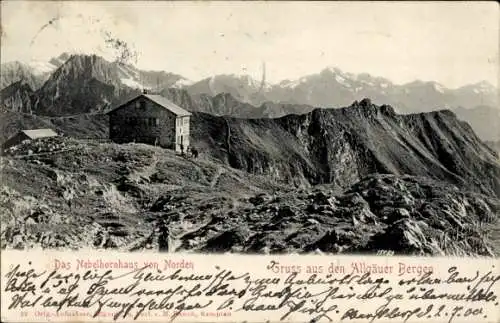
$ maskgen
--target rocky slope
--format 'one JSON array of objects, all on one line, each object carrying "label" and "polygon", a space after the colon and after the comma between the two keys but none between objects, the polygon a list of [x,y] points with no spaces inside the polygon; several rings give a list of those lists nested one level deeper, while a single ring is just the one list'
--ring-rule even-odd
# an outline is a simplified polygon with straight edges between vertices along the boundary
[{"label": "rocky slope", "polygon": [[241,119],[216,117],[204,114],[195,114],[191,128],[195,146],[234,168],[257,174],[263,174],[293,183],[298,186],[332,183],[342,188],[353,184],[370,173],[403,174],[428,177],[449,182],[495,196],[500,193],[500,166],[494,151],[480,141],[468,124],[459,121],[451,111],[443,111],[409,115],[397,115],[390,106],[375,106],[367,99],[343,109],[317,109],[308,114],[287,116],[276,119]]},{"label": "rocky slope", "polygon": [[[29,83],[23,80],[20,80],[0,90],[0,107],[2,110],[15,112],[30,113],[32,112],[32,108],[34,105],[33,98],[34,100],[34,92],[32,88]],[[9,107],[8,109],[5,107]]]},{"label": "rocky slope", "polygon": [[500,140],[498,141],[486,141],[485,143],[491,148],[495,151],[497,152],[498,156],[500,156]]},{"label": "rocky slope", "polygon": [[[398,254],[450,255],[499,255],[498,214],[500,207],[498,199],[460,189],[447,183],[433,181],[422,177],[386,175],[370,175],[341,192],[333,185],[322,185],[312,188],[296,189],[262,176],[253,176],[217,163],[204,153],[196,160],[185,159],[169,151],[140,144],[119,145],[59,138],[21,146],[17,156],[2,159],[2,185],[0,189],[1,238],[2,248],[28,248],[35,247],[69,249],[92,248],[100,249],[111,248],[128,251],[139,250],[265,253],[306,252],[344,253],[392,250]],[[40,149],[52,152],[39,154]],[[22,157],[27,150],[31,155]]]},{"label": "rocky slope", "polygon": [[0,143],[4,142],[11,136],[24,129],[50,128],[69,137],[78,138],[82,138],[105,139],[109,137],[108,133],[109,127],[108,116],[100,114],[86,114],[62,117],[46,117],[23,113],[9,112],[0,112]]}]

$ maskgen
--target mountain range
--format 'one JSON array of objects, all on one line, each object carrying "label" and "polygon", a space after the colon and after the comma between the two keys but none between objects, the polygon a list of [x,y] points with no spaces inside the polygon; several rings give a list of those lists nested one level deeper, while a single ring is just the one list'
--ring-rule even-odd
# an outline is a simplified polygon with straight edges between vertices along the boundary
[{"label": "mountain range", "polygon": [[385,78],[362,74],[347,73],[337,68],[326,68],[318,73],[302,77],[297,80],[287,80],[274,84],[255,80],[247,75],[219,75],[194,82],[179,75],[161,71],[143,71],[131,65],[108,61],[97,55],[71,55],[65,53],[47,62],[26,63],[14,62],[1,64],[1,82],[0,103],[3,110],[54,116],[72,115],[104,111],[129,98],[145,88],[171,96],[189,98],[184,100],[197,102],[181,105],[187,109],[205,109],[199,112],[245,118],[275,118],[290,114],[308,113],[317,107],[330,108],[344,107],[368,97],[375,104],[390,105],[399,113],[412,113],[448,109],[455,111],[458,117],[470,123],[483,140],[500,141],[497,125],[500,124],[498,104],[498,90],[486,81],[450,90],[439,83],[418,81],[400,85],[395,84]]},{"label": "mountain range", "polygon": [[461,87],[457,89],[449,89],[436,82],[430,82],[416,81],[402,85],[398,85],[385,78],[372,76],[368,74],[358,74],[346,73],[338,68],[326,68],[318,73],[302,77],[296,80],[286,80],[276,84],[269,84],[254,80],[248,76],[226,75],[220,75],[205,79],[191,85],[186,89],[192,94],[207,93],[213,95],[221,93],[231,93],[237,100],[258,106],[265,102],[274,102],[298,104],[306,104],[317,107],[334,108],[347,106],[353,102],[368,97],[376,104],[388,104],[395,107],[398,112],[403,113],[425,112],[441,109],[448,109],[460,106],[471,108],[480,105],[498,107],[498,90],[486,81]]}]

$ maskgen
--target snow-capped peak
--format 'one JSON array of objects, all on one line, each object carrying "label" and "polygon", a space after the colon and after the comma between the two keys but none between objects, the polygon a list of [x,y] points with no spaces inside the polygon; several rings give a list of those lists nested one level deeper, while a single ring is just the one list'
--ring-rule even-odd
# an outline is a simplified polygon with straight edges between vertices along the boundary
[{"label": "snow-capped peak", "polygon": [[195,83],[191,80],[183,78],[180,78],[179,80],[175,82],[172,86],[174,88],[181,88],[189,86]]},{"label": "snow-capped peak", "polygon": [[120,78],[120,80],[122,84],[131,88],[140,89],[151,89],[150,87],[146,86],[145,86],[133,78],[129,77],[124,77],[126,78]]},{"label": "snow-capped peak", "polygon": [[281,81],[278,85],[283,88],[286,88],[293,89],[300,85],[301,84],[305,83],[308,81],[308,77],[301,77],[301,78],[293,80],[285,80]]},{"label": "snow-capped peak", "polygon": [[446,92],[445,91],[445,90],[444,86],[438,83],[435,83],[434,81],[433,85],[434,89],[439,92],[442,93]]},{"label": "snow-capped peak", "polygon": [[34,74],[38,76],[53,72],[58,67],[48,62],[40,61],[32,61],[26,64],[31,68],[31,69],[33,73]]},{"label": "snow-capped peak", "polygon": [[486,81],[482,81],[468,86],[473,92],[478,94],[481,93],[483,94],[488,93],[492,93],[496,91],[496,88],[490,83]]},{"label": "snow-capped peak", "polygon": [[325,68],[325,71],[331,72],[333,74],[338,74],[342,76],[345,74],[342,71],[342,70],[335,66],[329,66]]}]

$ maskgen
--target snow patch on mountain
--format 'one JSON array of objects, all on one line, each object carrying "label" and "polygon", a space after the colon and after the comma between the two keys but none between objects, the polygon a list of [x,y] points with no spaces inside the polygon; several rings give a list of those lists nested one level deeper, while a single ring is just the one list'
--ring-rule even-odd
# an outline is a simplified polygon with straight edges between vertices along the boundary
[{"label": "snow patch on mountain", "polygon": [[367,85],[372,86],[376,85],[373,83],[373,82],[365,80],[361,80],[360,82]]},{"label": "snow patch on mountain", "polygon": [[126,78],[133,79],[137,80],[140,76],[138,71],[131,67],[126,65],[120,64],[118,67],[118,72],[120,73],[120,77],[122,78]]},{"label": "snow patch on mountain", "polygon": [[181,88],[189,86],[195,83],[194,82],[194,81],[188,79],[182,78],[181,78],[172,85],[173,88]]},{"label": "snow patch on mountain", "polygon": [[38,76],[53,72],[58,67],[48,62],[40,61],[32,61],[27,64],[31,69],[33,73],[34,74]]},{"label": "snow patch on mountain", "polygon": [[441,84],[437,83],[433,83],[433,86],[435,90],[441,93],[444,93],[445,91],[444,85],[443,87]]},{"label": "snow patch on mountain", "polygon": [[305,83],[309,80],[308,79],[307,77],[301,77],[301,78],[294,80],[285,80],[280,82],[279,85],[280,87],[285,88],[289,88],[291,89],[295,88],[301,84]]},{"label": "snow patch on mountain", "polygon": [[340,75],[335,75],[335,80],[339,83],[343,85],[347,84],[346,83],[346,79]]},{"label": "snow patch on mountain", "polygon": [[132,78],[121,78],[120,80],[122,84],[131,88],[139,89],[143,89],[144,88],[149,89],[149,87],[146,87],[141,84],[136,80]]}]

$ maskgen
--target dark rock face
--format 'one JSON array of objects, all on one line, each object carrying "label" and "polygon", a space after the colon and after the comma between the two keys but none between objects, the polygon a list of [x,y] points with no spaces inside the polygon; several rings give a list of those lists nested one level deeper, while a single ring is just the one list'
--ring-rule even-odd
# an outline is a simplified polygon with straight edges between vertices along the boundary
[{"label": "dark rock face", "polygon": [[74,55],[64,64],[56,70],[40,89],[36,94],[38,100],[34,104],[34,109],[38,114],[56,116],[102,111],[110,108],[122,98],[132,96],[133,89],[122,89],[117,67],[114,65],[95,55],[89,56],[84,56]]},{"label": "dark rock face", "polygon": [[[184,80],[181,76],[161,71],[143,71],[129,65],[117,62],[109,62],[97,55],[72,55],[64,54],[48,63],[55,69],[49,73],[44,74],[43,78],[34,75],[28,66],[20,64],[2,64],[2,83],[6,86],[21,80],[35,90],[29,101],[24,100],[21,111],[32,111],[38,115],[55,116],[65,116],[104,111],[126,101],[140,93],[140,87],[154,88],[159,91],[176,85],[176,82]],[[16,111],[21,110],[14,92],[4,93],[2,106],[9,111]]]},{"label": "dark rock face", "polygon": [[367,99],[346,108],[333,110],[317,109],[308,114],[288,116],[276,119],[239,119],[212,116],[198,113],[193,116],[192,134],[194,143],[201,151],[214,157],[233,167],[255,174],[264,174],[300,186],[332,183],[343,189],[355,183],[365,176],[374,173],[423,176],[441,180],[496,196],[500,191],[500,168],[495,153],[476,136],[468,124],[458,120],[452,112],[442,111],[410,115],[397,115],[390,106],[375,106]]},{"label": "dark rock face", "polygon": [[33,106],[34,92],[31,87],[27,82],[23,81],[18,81],[4,88],[0,92],[0,108],[8,107],[10,111],[16,112],[27,113],[32,113],[31,109]]}]

